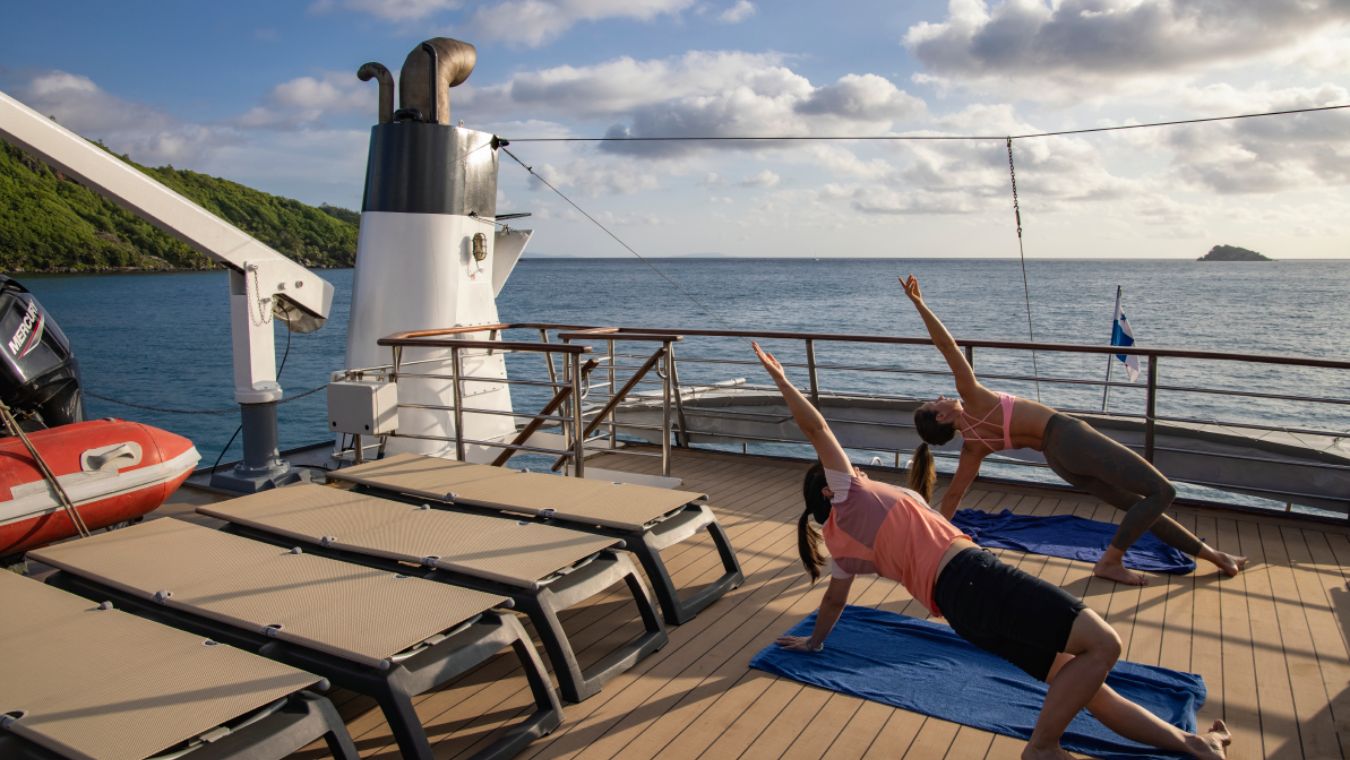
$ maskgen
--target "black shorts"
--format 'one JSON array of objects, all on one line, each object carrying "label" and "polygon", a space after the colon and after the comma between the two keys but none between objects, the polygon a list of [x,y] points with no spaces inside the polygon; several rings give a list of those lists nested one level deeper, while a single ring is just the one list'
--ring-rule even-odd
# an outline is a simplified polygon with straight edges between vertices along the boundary
[{"label": "black shorts", "polygon": [[941,573],[934,586],[934,601],[956,633],[977,646],[1004,658],[1039,680],[1045,680],[1057,654],[1063,651],[1077,616],[1086,607],[1082,601],[1060,588],[999,561],[995,555],[983,549],[969,548],[954,556]]}]

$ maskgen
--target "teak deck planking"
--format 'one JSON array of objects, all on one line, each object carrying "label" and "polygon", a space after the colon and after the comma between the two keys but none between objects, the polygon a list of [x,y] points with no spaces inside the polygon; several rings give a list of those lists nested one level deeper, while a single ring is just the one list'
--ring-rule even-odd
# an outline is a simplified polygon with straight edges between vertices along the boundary
[{"label": "teak deck planking", "polygon": [[[682,626],[670,628],[670,643],[582,703],[564,705],[564,725],[520,754],[522,758],[916,758],[1017,758],[1021,741],[801,684],[747,668],[748,659],[817,606],[825,582],[811,586],[799,563],[795,540],[802,462],[677,449],[673,470],[687,489],[706,493],[740,558],[747,581]],[[1230,580],[1202,561],[1194,574],[1181,576],[1153,575],[1143,589],[1095,579],[1088,564],[1004,550],[1000,558],[1080,596],[1120,632],[1124,659],[1199,673],[1210,689],[1199,723],[1223,717],[1234,734],[1231,758],[1345,758],[1350,748],[1350,668],[1346,639],[1350,616],[1350,529],[1271,516],[1177,507],[1170,514],[1217,549],[1250,557],[1247,571]],[[462,680],[419,698],[417,706],[439,758],[466,758],[529,708],[528,688],[506,657],[499,657]],[[1086,495],[1052,489],[978,483],[963,505],[1041,515],[1064,514],[1115,522],[1120,512]],[[635,614],[619,594],[604,594],[564,614],[563,619],[583,665],[640,630]],[[377,708],[368,700],[339,692],[333,695],[364,757],[397,757],[397,750]],[[703,534],[663,553],[671,572],[682,589],[713,580],[721,571],[711,541]],[[850,602],[921,617],[928,614],[898,583],[860,576]],[[660,462],[651,457],[610,454],[593,459],[594,466],[656,475]],[[901,482],[896,472],[872,472],[872,477]],[[316,747],[297,756],[313,758],[326,754]]]}]

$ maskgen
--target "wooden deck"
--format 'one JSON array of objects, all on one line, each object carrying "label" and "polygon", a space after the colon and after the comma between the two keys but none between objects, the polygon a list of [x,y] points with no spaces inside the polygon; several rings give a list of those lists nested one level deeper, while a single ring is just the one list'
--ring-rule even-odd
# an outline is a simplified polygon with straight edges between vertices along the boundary
[{"label": "wooden deck", "polygon": [[[671,628],[669,644],[581,704],[565,705],[565,724],[520,755],[525,758],[864,758],[1017,758],[1022,742],[785,680],[746,667],[752,655],[817,607],[824,585],[810,586],[797,557],[794,526],[800,510],[800,463],[703,452],[677,452],[674,469],[688,490],[707,492],[739,555],[747,581],[683,626]],[[1233,758],[1344,758],[1350,750],[1350,663],[1347,659],[1347,631],[1350,627],[1350,529],[1178,507],[1173,515],[1218,549],[1251,557],[1249,568],[1235,579],[1222,579],[1205,563],[1191,576],[1155,576],[1147,588],[1122,587],[1091,577],[1089,564],[1004,551],[1001,558],[1080,596],[1121,633],[1124,659],[1202,674],[1210,690],[1200,723],[1223,717],[1234,733]],[[440,758],[466,757],[482,747],[492,733],[523,715],[529,704],[526,684],[502,655],[464,679],[419,699],[418,710]],[[984,486],[972,490],[966,505],[1031,514],[1067,514],[1114,522],[1117,511],[1086,496],[1039,489]],[[568,612],[563,619],[583,662],[640,630],[630,604],[604,596]],[[334,696],[364,757],[398,757],[386,725],[370,700],[338,692]],[[702,537],[674,546],[664,554],[678,585],[687,586],[709,581],[721,571],[710,541]],[[922,617],[926,611],[900,586],[887,580],[859,578],[851,602]],[[659,459],[606,454],[595,466],[656,474]],[[319,757],[327,754],[316,749],[300,756]]]}]

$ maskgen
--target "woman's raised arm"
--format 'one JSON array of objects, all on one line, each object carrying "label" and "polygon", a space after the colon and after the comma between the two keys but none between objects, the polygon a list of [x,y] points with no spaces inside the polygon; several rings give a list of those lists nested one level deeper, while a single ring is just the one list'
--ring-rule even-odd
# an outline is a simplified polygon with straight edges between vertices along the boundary
[{"label": "woman's raised arm", "polygon": [[822,415],[787,378],[783,367],[773,355],[765,351],[756,343],[752,343],[755,353],[780,391],[795,422],[814,448],[820,461],[825,468],[852,475],[853,470],[846,453],[832,433]]},{"label": "woman's raised arm", "polygon": [[968,404],[973,394],[981,387],[966,357],[938,317],[929,309],[923,300],[918,280],[912,273],[907,279],[900,279],[905,292],[919,313],[935,345],[947,362],[954,376],[957,391]]}]

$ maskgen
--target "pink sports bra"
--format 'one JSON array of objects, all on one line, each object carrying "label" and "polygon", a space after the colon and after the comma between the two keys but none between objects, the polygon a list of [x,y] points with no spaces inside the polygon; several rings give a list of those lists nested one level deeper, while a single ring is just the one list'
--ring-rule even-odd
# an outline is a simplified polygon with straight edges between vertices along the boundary
[{"label": "pink sports bra", "polygon": [[[997,392],[1000,402],[998,406],[989,410],[982,418],[976,420],[971,416],[962,411],[961,420],[957,425],[966,441],[982,443],[989,447],[991,451],[997,451],[1013,448],[1010,431],[1015,396],[1005,393]],[[988,422],[996,409],[1002,409],[1002,441],[998,437],[984,438],[977,430],[978,425]]]}]

